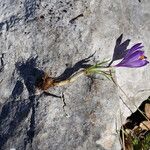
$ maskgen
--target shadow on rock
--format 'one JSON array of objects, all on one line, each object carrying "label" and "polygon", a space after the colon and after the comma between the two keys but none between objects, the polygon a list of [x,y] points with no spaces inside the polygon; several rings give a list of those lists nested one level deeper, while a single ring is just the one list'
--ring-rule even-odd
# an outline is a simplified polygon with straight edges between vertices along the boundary
[{"label": "shadow on rock", "polygon": [[32,111],[31,115],[30,124],[29,128],[27,132],[27,137],[25,140],[24,149],[26,149],[26,144],[29,142],[33,143],[32,142],[32,140],[34,136],[35,128],[35,112],[38,102],[37,102],[40,97],[41,96],[35,96],[35,82],[37,78],[42,76],[44,72],[36,68],[36,59],[38,58],[30,58],[25,62],[20,62],[16,63],[16,67],[19,72],[20,76],[23,78],[24,82],[29,94],[29,98],[27,99],[21,99],[21,96],[24,89],[24,86],[21,80],[19,80],[17,81],[10,97],[7,101],[2,108],[2,110],[0,116],[0,149],[1,149],[8,139],[14,136],[15,130],[17,130],[18,127],[25,118],[28,117],[29,112]]},{"label": "shadow on rock", "polygon": [[25,0],[24,4],[25,12],[25,20],[26,22],[31,21],[35,19],[35,13],[37,5],[37,1],[35,0]]},{"label": "shadow on rock", "polygon": [[24,89],[24,85],[23,85],[22,81],[18,80],[16,83],[11,95],[11,96],[14,101],[20,96],[21,96],[22,93]]},{"label": "shadow on rock", "polygon": [[2,108],[2,110],[0,116],[0,150],[2,147],[7,141],[11,136],[13,136],[14,131],[16,130],[20,123],[22,121],[27,117],[31,107],[31,103],[27,100],[23,100],[19,101],[11,101],[5,104]]},{"label": "shadow on rock", "polygon": [[27,132],[27,136],[24,140],[24,149],[26,149],[27,144],[29,143],[33,144],[32,143],[35,133],[35,123],[36,109],[38,105],[38,100],[40,96],[36,96],[35,93],[36,83],[38,79],[43,77],[44,73],[41,69],[40,71],[36,66],[36,62],[37,58],[31,57],[25,62],[20,62],[16,63],[16,67],[19,72],[20,76],[23,78],[24,82],[29,94],[30,107],[32,111],[31,117],[30,120],[30,124],[29,128]]},{"label": "shadow on rock", "polygon": [[[38,101],[40,97],[44,94],[46,96],[51,96],[59,98],[61,98],[61,96],[56,96],[56,95],[44,92],[43,93],[39,95],[35,95],[35,89],[37,81],[43,77],[45,73],[43,72],[45,71],[40,70],[36,67],[36,63],[37,57],[36,58],[30,57],[27,61],[17,62],[16,64],[16,68],[20,76],[24,80],[25,86],[21,80],[17,80],[17,81],[10,97],[4,105],[3,104],[2,110],[0,116],[0,149],[3,149],[2,148],[9,138],[13,137],[18,127],[25,118],[28,117],[30,111],[31,111],[31,115],[29,128],[26,132],[26,139],[25,137],[24,142],[23,149],[25,150],[27,146],[28,143],[30,143],[32,149],[32,142],[35,135],[36,125],[36,113],[38,106]],[[82,68],[86,68],[92,65],[86,63],[90,61],[89,59],[94,55],[94,54],[76,63],[73,67],[69,68],[67,68],[58,78],[57,76],[57,80],[64,80],[68,78],[77,71]],[[21,96],[25,87],[26,87],[29,95],[28,99],[21,99]]]},{"label": "shadow on rock", "polygon": [[130,42],[130,39],[128,39],[123,42],[122,43],[123,34],[122,34],[117,38],[115,46],[112,60],[109,64],[108,66],[109,66],[116,60],[122,59],[126,54],[128,50],[127,49],[128,46]]},{"label": "shadow on rock", "polygon": [[65,69],[65,71],[59,76],[55,78],[57,79],[55,79],[57,82],[65,80],[72,76],[74,73],[81,69],[83,69],[93,66],[90,64],[86,64],[90,61],[90,57],[91,58],[94,56],[95,52],[93,54],[88,57],[77,62],[73,67],[69,67]]},{"label": "shadow on rock", "polygon": [[42,78],[43,74],[44,76],[44,71],[40,70],[36,67],[36,63],[37,57],[35,58],[31,57],[25,62],[20,62],[16,63],[16,67],[19,72],[20,75],[23,79],[25,83],[27,89],[29,93],[29,95],[34,95],[35,93],[35,88],[37,79]]}]

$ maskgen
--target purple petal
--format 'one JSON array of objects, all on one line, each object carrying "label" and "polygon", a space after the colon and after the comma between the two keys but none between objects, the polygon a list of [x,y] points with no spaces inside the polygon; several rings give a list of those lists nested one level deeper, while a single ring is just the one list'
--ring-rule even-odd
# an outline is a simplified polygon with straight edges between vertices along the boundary
[{"label": "purple petal", "polygon": [[133,53],[127,58],[126,57],[126,61],[131,62],[138,60],[139,60],[140,57],[144,55],[144,51],[137,51]]},{"label": "purple petal", "polygon": [[138,58],[144,54],[144,51],[137,51],[135,52],[129,56],[124,58],[119,64],[129,63],[133,63],[132,62],[140,59]]},{"label": "purple petal", "polygon": [[147,64],[148,63],[150,63],[146,60],[146,56],[144,59],[140,59],[141,56],[144,56],[144,51],[139,50],[137,51],[136,51],[132,54],[129,56],[124,58],[120,63],[115,66],[119,67],[123,66],[121,67],[132,67],[130,68],[137,67],[141,67]]},{"label": "purple petal", "polygon": [[136,68],[144,66],[148,64],[149,62],[146,60],[137,60],[131,63],[126,63],[122,64],[120,63],[115,66],[117,67],[123,67]]},{"label": "purple petal", "polygon": [[143,46],[139,46],[143,43],[138,43],[134,45],[131,47],[131,49],[135,49],[136,50],[142,47],[145,47]]},{"label": "purple petal", "polygon": [[143,43],[139,43],[135,44],[135,45],[130,48],[132,49],[129,49],[125,57],[127,58],[128,57],[135,52],[143,48],[145,46],[139,46]]}]

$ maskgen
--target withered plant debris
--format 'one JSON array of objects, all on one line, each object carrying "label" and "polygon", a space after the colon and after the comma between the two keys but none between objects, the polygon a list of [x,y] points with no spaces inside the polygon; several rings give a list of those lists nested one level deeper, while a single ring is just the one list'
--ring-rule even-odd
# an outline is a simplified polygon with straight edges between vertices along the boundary
[{"label": "withered plant debris", "polygon": [[122,150],[149,150],[150,148],[150,95],[147,100],[143,101],[141,105],[139,107],[135,112],[130,115],[132,116],[127,117],[126,123],[123,125],[122,126],[120,130],[120,134],[122,146]]}]

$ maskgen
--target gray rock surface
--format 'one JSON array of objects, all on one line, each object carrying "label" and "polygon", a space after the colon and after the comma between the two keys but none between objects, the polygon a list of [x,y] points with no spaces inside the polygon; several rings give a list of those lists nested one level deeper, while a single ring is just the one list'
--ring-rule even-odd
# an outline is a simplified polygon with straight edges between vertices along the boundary
[{"label": "gray rock surface", "polygon": [[67,67],[73,67],[76,63],[92,54],[96,51],[96,53],[91,59],[91,63],[106,58],[108,59],[112,57],[115,41],[121,33],[124,33],[124,39],[131,38],[130,47],[133,43],[140,42],[144,43],[146,55],[150,58],[150,45],[149,41],[150,35],[150,0],[133,1],[129,0],[57,0],[6,0],[0,2],[0,58],[1,62],[0,73],[0,131],[0,149],[7,150],[14,148],[17,150],[96,150],[120,150],[119,135],[115,130],[118,130],[125,119],[130,113],[128,109],[122,102],[119,97],[120,95],[133,111],[136,110],[135,105],[139,106],[141,102],[149,96],[150,84],[150,65],[137,69],[120,68],[115,70],[115,77],[117,82],[127,94],[131,101],[125,97],[121,91],[110,81],[100,76],[96,76],[96,78],[82,77],[73,83],[62,87],[49,88],[49,92],[60,96],[63,91],[66,103],[65,109],[68,116],[66,117],[63,108],[63,103],[61,99],[51,96],[42,95],[30,96],[33,92],[30,83],[34,82],[35,77],[43,70],[52,76],[58,76],[62,74]]}]

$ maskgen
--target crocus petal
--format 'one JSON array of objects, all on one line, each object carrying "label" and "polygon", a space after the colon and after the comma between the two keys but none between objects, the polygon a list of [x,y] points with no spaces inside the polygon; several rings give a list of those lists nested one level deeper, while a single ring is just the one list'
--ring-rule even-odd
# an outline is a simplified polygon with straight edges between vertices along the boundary
[{"label": "crocus petal", "polygon": [[132,48],[126,51],[128,51],[125,57],[127,58],[128,57],[135,52],[142,49],[144,46],[139,46],[143,43],[139,43],[135,44],[135,45],[131,47]]},{"label": "crocus petal", "polygon": [[[127,58],[125,57],[120,63],[115,66],[118,67],[122,67],[120,66],[125,67],[131,67],[132,68],[141,67],[149,63],[146,59],[146,56],[145,58],[144,54],[144,51],[141,51],[139,50],[137,51],[136,51],[128,57]],[[144,59],[140,59],[142,55],[143,57],[144,56],[144,57]]]},{"label": "crocus petal", "polygon": [[141,46],[142,43],[138,43],[136,44],[131,47],[131,50],[136,50],[141,48],[145,46]]},{"label": "crocus petal", "polygon": [[126,57],[126,61],[131,62],[138,60],[139,60],[140,57],[144,55],[144,51],[137,51],[133,53],[127,58]]},{"label": "crocus petal", "polygon": [[138,58],[144,54],[144,51],[137,51],[135,52],[128,57],[126,57],[118,64],[123,64],[129,62],[127,63],[132,63],[132,62],[140,59]]},{"label": "crocus petal", "polygon": [[145,46],[140,45],[143,43],[138,43],[134,45],[130,48],[131,49],[126,50],[126,53],[124,57],[121,62],[114,66],[119,67],[128,67],[133,68],[140,67],[144,66],[150,62],[146,60],[147,58],[148,57],[144,56],[144,51],[140,50]]},{"label": "crocus petal", "polygon": [[135,68],[142,67],[148,64],[149,62],[146,60],[137,60],[131,63],[127,63],[129,62],[122,64],[120,63],[115,66],[117,67],[124,67]]}]

